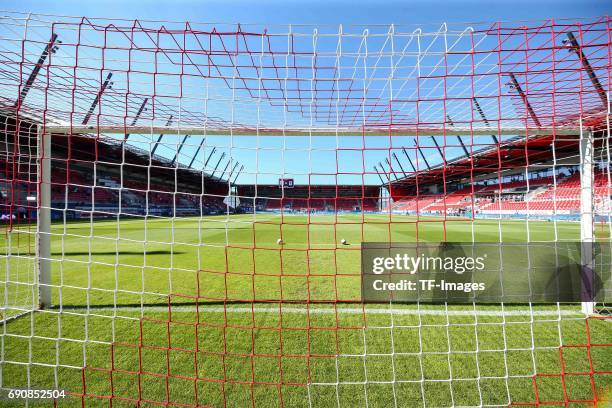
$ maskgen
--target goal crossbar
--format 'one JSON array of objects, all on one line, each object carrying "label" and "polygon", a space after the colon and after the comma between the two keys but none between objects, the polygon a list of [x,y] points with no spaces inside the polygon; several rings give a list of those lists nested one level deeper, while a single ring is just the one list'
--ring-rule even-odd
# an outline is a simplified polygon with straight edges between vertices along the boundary
[{"label": "goal crossbar", "polygon": [[47,125],[43,128],[46,133],[69,134],[83,134],[96,133],[119,134],[125,133],[134,134],[179,134],[202,135],[237,135],[252,136],[256,135],[277,136],[388,136],[422,136],[484,135],[517,135],[521,136],[556,135],[580,135],[580,127],[544,127],[538,128],[516,127],[484,128],[456,127],[423,127],[349,128],[242,128],[177,127],[167,126],[65,126]]}]

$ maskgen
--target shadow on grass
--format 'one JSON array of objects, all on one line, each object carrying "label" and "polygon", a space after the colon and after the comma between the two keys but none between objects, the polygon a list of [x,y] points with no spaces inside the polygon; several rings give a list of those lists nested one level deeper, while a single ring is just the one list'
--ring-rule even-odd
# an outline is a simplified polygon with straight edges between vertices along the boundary
[{"label": "shadow on grass", "polygon": [[[337,302],[321,301],[292,301],[276,299],[270,299],[268,300],[259,300],[253,301],[247,300],[243,301],[239,300],[217,301],[189,302],[174,302],[169,306],[176,307],[199,306],[203,308],[210,306],[233,305],[270,305],[270,306],[283,304],[284,305],[298,305],[315,304],[319,305],[348,304],[362,304],[357,300],[353,301],[347,300]],[[64,310],[75,310],[87,308],[92,309],[134,308],[141,308],[145,309],[153,307],[169,307],[168,302],[149,302],[145,303],[121,303],[113,304],[109,303],[105,304],[77,305],[64,305],[60,308]],[[54,310],[60,309],[58,305],[54,305],[48,308]]]},{"label": "shadow on grass", "polygon": [[[126,255],[168,255],[172,254],[177,255],[185,254],[187,252],[181,251],[155,250],[143,252],[144,251],[90,251],[92,252],[84,251],[70,251],[60,252],[56,251],[51,253],[52,256],[86,256],[91,255],[93,256],[98,255],[103,256]],[[36,256],[36,252],[20,252],[19,255],[24,256]],[[0,255],[5,255],[4,253],[0,252]]]},{"label": "shadow on grass", "polygon": [[98,255],[108,256],[121,255],[168,255],[172,254],[177,255],[185,253],[181,251],[154,250],[152,251],[145,251],[147,252],[139,251],[94,251],[90,252],[84,251],[75,251],[57,252],[53,252],[52,255],[77,256]]},{"label": "shadow on grass", "polygon": [[[364,303],[359,300],[348,300],[336,301],[314,300],[305,301],[297,300],[265,299],[267,300],[229,300],[225,301],[221,300],[217,301],[213,300],[209,300],[200,302],[172,302],[169,306],[168,302],[124,303],[119,303],[115,304],[109,303],[102,303],[86,305],[63,305],[61,309],[66,310],[93,309],[135,308],[141,308],[145,309],[155,307],[179,307],[198,306],[204,308],[208,306],[239,305],[249,306],[254,305],[266,305],[270,306],[293,305],[326,305],[330,306],[339,305],[388,305],[388,303]],[[507,307],[524,307],[528,304],[522,303],[503,303]],[[411,302],[394,302],[395,305],[400,306],[417,305],[417,303]],[[479,306],[500,306],[500,303],[480,303]],[[432,306],[445,306],[445,303],[439,302],[426,303]],[[54,305],[48,308],[54,310],[60,309],[59,305]],[[541,303],[540,306],[549,305],[556,305],[556,303]]]}]

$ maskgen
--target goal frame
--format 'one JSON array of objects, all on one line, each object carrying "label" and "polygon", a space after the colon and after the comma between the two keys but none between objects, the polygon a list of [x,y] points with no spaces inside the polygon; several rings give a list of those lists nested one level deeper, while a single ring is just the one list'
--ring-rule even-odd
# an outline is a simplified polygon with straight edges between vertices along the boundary
[{"label": "goal frame", "polygon": [[[395,129],[347,128],[325,129],[320,128],[254,129],[223,129],[202,127],[140,126],[72,126],[38,125],[37,130],[37,154],[39,189],[39,199],[37,209],[37,239],[39,309],[44,309],[52,306],[51,223],[51,134],[121,134],[125,133],[158,134],[223,135],[259,135],[283,137],[288,136],[328,136],[332,137],[356,135],[381,136],[405,136],[488,135],[493,131],[498,135],[519,135],[523,134],[527,137],[550,134],[578,136],[580,149],[580,239],[582,243],[594,243],[593,175],[594,155],[593,130],[584,127],[581,119],[578,127],[510,128],[496,128],[436,127],[402,127]],[[592,246],[586,245],[583,249],[583,267],[592,268]],[[595,314],[595,302],[581,302],[581,312],[588,316]],[[590,253],[584,253],[586,247]],[[498,141],[498,146],[504,143]]]}]

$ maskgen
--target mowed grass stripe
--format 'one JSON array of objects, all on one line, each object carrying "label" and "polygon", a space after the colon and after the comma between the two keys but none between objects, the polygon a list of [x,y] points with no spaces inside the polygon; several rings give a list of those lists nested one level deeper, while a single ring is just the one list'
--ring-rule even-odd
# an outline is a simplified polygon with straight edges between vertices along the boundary
[{"label": "mowed grass stripe", "polygon": [[[443,219],[431,217],[392,216],[375,214],[362,217],[358,215],[284,216],[265,214],[177,219],[132,219],[119,222],[109,221],[54,224],[52,246],[54,285],[62,288],[62,305],[158,303],[171,294],[189,297],[199,296],[211,300],[305,300],[321,301],[341,299],[354,301],[359,299],[358,283],[360,268],[359,248],[362,240],[404,242],[449,240],[497,242],[501,238],[508,241],[526,241],[528,228],[531,240],[553,241],[561,239],[574,240],[579,237],[579,225],[574,223],[534,222],[478,220],[473,225],[465,219]],[[9,268],[14,281],[24,282],[24,262],[13,256],[33,249],[32,240],[13,240],[9,253],[13,255],[9,263],[21,263]],[[59,304],[60,292],[53,288],[54,303]],[[23,292],[22,288],[12,288],[9,293]],[[279,246],[276,241],[282,236],[285,245]],[[275,275],[285,275],[280,283]],[[342,238],[350,245],[341,245]],[[29,296],[27,290],[21,296]]]},{"label": "mowed grass stripe", "polygon": [[[223,406],[224,397],[233,406],[251,406],[251,383],[257,406],[280,406],[280,393],[286,406],[309,406],[334,407],[338,395],[343,405],[362,406],[388,406],[388,396],[395,390],[402,406],[421,406],[423,398],[431,406],[451,406],[451,389],[457,406],[503,405],[509,401],[536,401],[531,381],[533,374],[558,374],[563,372],[559,351],[561,345],[590,345],[591,358],[600,372],[609,365],[607,348],[592,346],[609,340],[610,328],[600,319],[589,319],[589,340],[584,320],[562,315],[561,319],[533,320],[534,316],[477,317],[448,315],[402,315],[376,314],[367,316],[367,326],[359,314],[245,313],[225,313],[205,310],[200,312],[197,326],[195,313],[168,314],[145,311],[145,320],[61,314],[36,313],[9,323],[5,339],[5,361],[2,367],[5,387],[27,383],[28,374],[32,384],[42,387],[54,387],[56,374],[62,387],[77,393],[83,392],[80,367],[87,367],[85,374],[88,393],[138,399],[134,385],[139,379],[149,400],[196,404],[194,386],[198,387],[198,402],[203,405]],[[565,370],[581,370],[589,367],[589,359],[582,348],[564,348]],[[580,376],[565,375],[568,392],[589,397],[591,383]],[[541,386],[549,399],[562,398],[563,392],[558,383],[544,381]],[[609,376],[594,375],[597,389],[611,385]],[[85,402],[92,406],[107,406],[103,401],[90,398]],[[374,383],[390,385],[381,389],[371,388]],[[169,396],[166,391],[166,380],[171,384]],[[112,369],[113,382],[112,391],[109,378]],[[415,388],[404,384],[419,384]]]}]

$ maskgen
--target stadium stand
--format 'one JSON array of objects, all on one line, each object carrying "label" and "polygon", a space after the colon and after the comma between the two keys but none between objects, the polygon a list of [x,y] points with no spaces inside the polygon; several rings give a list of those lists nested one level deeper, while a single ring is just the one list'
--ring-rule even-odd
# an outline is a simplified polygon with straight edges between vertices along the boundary
[{"label": "stadium stand", "polygon": [[[485,214],[496,214],[514,213],[525,214],[530,213],[547,215],[560,214],[568,214],[580,210],[580,176],[576,168],[570,168],[571,174],[560,173],[556,176],[536,177],[499,183],[496,179],[486,180],[480,185],[468,186],[443,194],[424,195],[417,197],[400,197],[392,206],[392,212],[433,214],[452,213],[460,215],[467,211]],[[596,212],[610,203],[611,190],[607,174],[602,171],[596,171],[594,176]],[[557,181],[555,188],[555,177]]]},{"label": "stadium stand", "polygon": [[253,212],[253,202],[255,202],[255,208],[259,211],[289,211],[304,212],[309,211],[346,212],[377,211],[380,191],[380,186],[342,185],[314,185],[297,185],[291,188],[281,188],[277,185],[237,185],[237,194],[241,199],[240,209],[244,212]]},{"label": "stadium stand", "polygon": [[[52,135],[52,153],[51,196],[53,217],[79,218],[116,216],[120,207],[122,215],[191,215],[223,213],[227,210],[223,200],[229,190],[229,182],[180,165],[168,166],[169,159],[159,156],[151,157],[145,152],[112,139],[99,139],[86,135]],[[0,155],[0,214],[14,214],[13,207],[26,218],[34,219],[36,210],[35,200],[28,201],[28,197],[35,197],[37,189],[35,165],[29,161],[7,160],[7,153]],[[22,119],[20,148],[36,149],[31,130],[33,124]],[[14,120],[8,116],[3,118],[5,125],[0,137],[7,152],[12,148],[7,134],[14,133]]]}]

